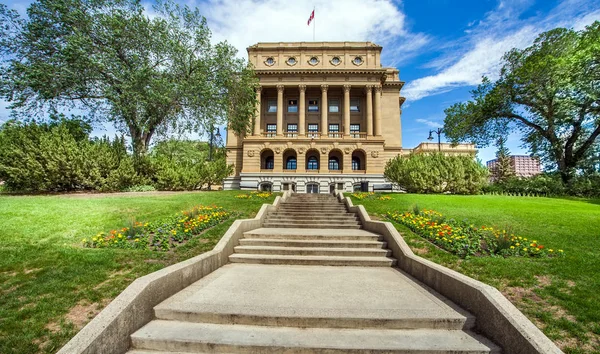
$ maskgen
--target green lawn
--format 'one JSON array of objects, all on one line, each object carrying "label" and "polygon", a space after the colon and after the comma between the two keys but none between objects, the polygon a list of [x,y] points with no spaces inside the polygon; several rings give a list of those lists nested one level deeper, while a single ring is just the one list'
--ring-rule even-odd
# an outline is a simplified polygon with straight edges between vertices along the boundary
[{"label": "green lawn", "polygon": [[[234,197],[240,192],[221,192],[157,193],[139,194],[40,196],[0,196],[0,353],[54,353],[77,332],[79,328],[136,278],[169,265],[212,249],[236,217],[242,218],[253,217],[263,203],[271,203],[275,198],[242,200]],[[172,252],[165,253],[150,251],[110,249],[87,249],[81,247],[81,240],[103,231],[126,226],[129,218],[135,217],[137,221],[153,221],[179,212],[199,204],[221,206],[236,215],[224,223],[206,231],[201,238],[196,238]]]},{"label": "green lawn", "polygon": [[360,200],[353,198],[354,205],[363,204],[369,213],[383,219],[388,211],[409,211],[415,203],[421,208],[436,210],[451,218],[458,220],[468,219],[471,223],[506,228],[521,236],[536,240],[547,247],[565,250],[566,258],[492,258],[488,257],[461,259],[437,248],[401,225],[395,224],[415,253],[496,287],[500,290],[539,327],[567,353],[600,353],[600,200],[491,196],[461,196],[439,195],[388,194],[393,199],[389,201],[382,201],[371,198]]}]

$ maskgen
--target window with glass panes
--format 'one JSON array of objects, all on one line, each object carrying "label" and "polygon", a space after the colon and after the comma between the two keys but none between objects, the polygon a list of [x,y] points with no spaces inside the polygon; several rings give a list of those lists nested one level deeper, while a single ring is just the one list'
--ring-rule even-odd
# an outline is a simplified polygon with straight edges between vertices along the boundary
[{"label": "window with glass panes", "polygon": [[277,111],[277,101],[275,100],[268,100],[267,107],[267,112],[270,113],[276,113]]},{"label": "window with glass panes", "polygon": [[287,158],[286,163],[286,169],[291,170],[295,170],[297,167],[297,160],[295,156],[291,156]]},{"label": "window with glass panes", "polygon": [[286,110],[290,113],[297,113],[298,111],[298,100],[294,99],[290,100],[288,100],[288,110]]},{"label": "window with glass panes", "polygon": [[319,109],[318,100],[309,100],[308,103],[308,112],[319,112]]},{"label": "window with glass panes", "polygon": [[329,160],[329,170],[339,170],[339,159],[335,157],[330,157]]},{"label": "window with glass panes", "polygon": [[308,132],[318,132],[318,124],[308,124]]},{"label": "window with glass panes", "polygon": [[318,159],[314,156],[312,156],[308,159],[307,164],[307,169],[310,170],[318,170]]},{"label": "window with glass panes", "polygon": [[360,112],[360,99],[358,98],[351,98],[350,103],[350,111],[353,112]]},{"label": "window with glass panes", "polygon": [[296,133],[297,133],[298,129],[298,125],[296,124],[288,124],[287,127],[287,132]]},{"label": "window with glass panes", "polygon": [[351,124],[350,127],[350,132],[353,133],[359,133],[360,131],[360,124]]},{"label": "window with glass panes", "polygon": [[339,132],[339,124],[329,124],[329,132],[335,132],[335,133]]},{"label": "window with glass panes", "polygon": [[329,112],[332,113],[339,113],[339,100],[335,99],[331,99],[330,101],[329,99]]},{"label": "window with glass panes", "polygon": [[275,133],[277,132],[277,128],[276,124],[267,124],[267,133]]}]

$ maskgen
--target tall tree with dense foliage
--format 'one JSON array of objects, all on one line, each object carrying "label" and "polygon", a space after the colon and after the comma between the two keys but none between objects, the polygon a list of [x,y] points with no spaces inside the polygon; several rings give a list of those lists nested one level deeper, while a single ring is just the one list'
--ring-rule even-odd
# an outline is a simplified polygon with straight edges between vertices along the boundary
[{"label": "tall tree with dense foliage", "polygon": [[581,31],[559,28],[540,34],[531,46],[524,49],[513,49],[504,55],[499,79],[494,83],[485,78],[480,86],[472,92],[472,100],[465,103],[458,103],[445,110],[446,115],[444,129],[445,135],[453,141],[472,141],[481,147],[486,146],[511,129],[519,131],[523,136],[523,143],[530,148],[533,154],[548,164],[554,165],[559,172],[564,183],[568,183],[585,161],[600,135],[600,22],[596,22]]},{"label": "tall tree with dense foliage", "polygon": [[510,160],[510,152],[506,145],[506,139],[504,136],[500,136],[497,140],[496,144],[498,149],[496,153],[496,163],[494,167],[490,171],[494,180],[498,182],[502,182],[515,175],[515,172]]},{"label": "tall tree with dense foliage", "polygon": [[210,44],[211,33],[198,9],[175,4],[169,0],[155,5],[152,16],[148,15],[139,0],[36,0],[28,9],[28,18],[21,18],[17,12],[0,3],[0,26],[3,30],[0,36],[0,96],[12,103],[10,107],[25,115],[75,108],[85,109],[97,120],[108,120],[131,137],[135,156],[145,155],[154,134],[175,129],[204,132],[215,125],[225,123],[239,135],[249,130],[254,109],[256,79],[252,70],[244,60],[236,58],[236,50],[227,43]]}]

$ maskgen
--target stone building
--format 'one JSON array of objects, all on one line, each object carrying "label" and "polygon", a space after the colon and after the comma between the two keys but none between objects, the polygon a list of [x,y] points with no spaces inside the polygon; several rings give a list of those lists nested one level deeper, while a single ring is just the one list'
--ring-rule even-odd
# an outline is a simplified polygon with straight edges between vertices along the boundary
[{"label": "stone building", "polygon": [[260,88],[257,92],[258,105],[254,119],[254,128],[251,135],[240,137],[228,131],[226,147],[228,163],[235,165],[235,174],[225,180],[224,189],[255,189],[279,191],[291,189],[300,192],[326,193],[335,190],[371,190],[388,185],[383,176],[385,164],[391,157],[411,151],[402,148],[401,131],[401,107],[405,99],[399,95],[404,82],[400,80],[398,69],[381,67],[382,47],[370,42],[290,42],[286,43],[259,43],[248,48],[248,56],[259,78]]}]

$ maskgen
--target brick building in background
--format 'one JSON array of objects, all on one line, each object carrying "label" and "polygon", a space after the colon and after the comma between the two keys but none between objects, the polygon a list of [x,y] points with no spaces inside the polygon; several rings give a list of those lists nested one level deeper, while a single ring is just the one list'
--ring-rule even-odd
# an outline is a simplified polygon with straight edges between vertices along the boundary
[{"label": "brick building in background", "polygon": [[[539,160],[535,158],[525,155],[511,155],[509,157],[511,166],[517,177],[531,177],[537,175],[541,173],[541,166]],[[497,158],[486,162],[486,164],[488,169],[493,172],[497,163]]]}]

